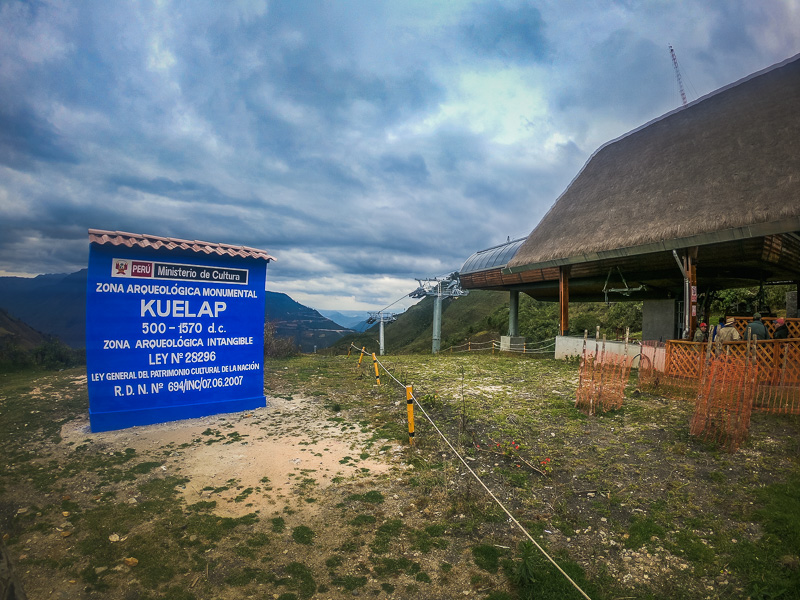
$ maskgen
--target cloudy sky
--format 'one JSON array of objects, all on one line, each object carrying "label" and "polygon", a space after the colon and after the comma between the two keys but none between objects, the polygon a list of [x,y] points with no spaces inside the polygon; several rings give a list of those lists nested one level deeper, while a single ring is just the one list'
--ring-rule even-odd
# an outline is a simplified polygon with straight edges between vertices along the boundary
[{"label": "cloudy sky", "polygon": [[269,287],[317,309],[380,309],[417,287],[414,279],[439,276],[458,269],[471,252],[528,234],[598,146],[680,105],[680,96],[667,45],[675,46],[689,101],[800,52],[800,0],[507,1],[343,0],[93,2],[89,0],[28,2],[0,1],[0,275],[72,272],[87,266],[88,227],[246,245],[266,249],[279,260],[269,268]]}]

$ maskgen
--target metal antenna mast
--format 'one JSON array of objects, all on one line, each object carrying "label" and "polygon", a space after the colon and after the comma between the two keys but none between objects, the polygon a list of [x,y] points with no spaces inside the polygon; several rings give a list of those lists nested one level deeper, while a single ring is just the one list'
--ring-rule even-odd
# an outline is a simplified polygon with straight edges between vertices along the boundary
[{"label": "metal antenna mast", "polygon": [[408,295],[409,297],[416,298],[422,298],[426,296],[434,296],[433,332],[432,349],[432,354],[437,354],[440,350],[441,342],[442,299],[446,297],[454,298],[461,297],[468,295],[468,290],[461,289],[459,275],[456,271],[441,279],[437,278],[429,279],[417,279],[419,287]]},{"label": "metal antenna mast", "polygon": [[675,52],[672,46],[673,45],[669,45],[669,49],[679,88],[683,106],[687,106],[687,99],[685,93],[681,75],[676,56]]}]

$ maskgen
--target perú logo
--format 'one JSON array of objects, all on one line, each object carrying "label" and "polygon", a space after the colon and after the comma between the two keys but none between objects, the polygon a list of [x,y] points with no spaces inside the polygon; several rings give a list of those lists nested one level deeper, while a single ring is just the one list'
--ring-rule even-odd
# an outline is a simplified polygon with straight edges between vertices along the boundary
[{"label": "per\u00fa logo", "polygon": [[133,277],[153,277],[153,262],[137,261],[133,261],[130,275]]},{"label": "per\u00fa logo", "polygon": [[129,261],[120,259],[117,259],[114,264],[115,270],[114,276],[127,276],[129,267]]}]

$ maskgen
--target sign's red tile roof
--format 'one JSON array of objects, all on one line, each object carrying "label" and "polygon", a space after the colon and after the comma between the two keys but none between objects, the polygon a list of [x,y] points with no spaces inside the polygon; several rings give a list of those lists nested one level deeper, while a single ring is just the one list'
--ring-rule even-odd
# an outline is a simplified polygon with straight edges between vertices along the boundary
[{"label": "sign's red tile roof", "polygon": [[220,243],[214,243],[196,240],[190,240],[116,231],[110,231],[95,229],[88,229],[90,243],[107,244],[118,246],[149,248],[160,249],[158,248],[190,250],[195,252],[209,254],[226,255],[234,257],[263,259],[267,262],[277,260],[264,250],[243,246],[238,246]]}]

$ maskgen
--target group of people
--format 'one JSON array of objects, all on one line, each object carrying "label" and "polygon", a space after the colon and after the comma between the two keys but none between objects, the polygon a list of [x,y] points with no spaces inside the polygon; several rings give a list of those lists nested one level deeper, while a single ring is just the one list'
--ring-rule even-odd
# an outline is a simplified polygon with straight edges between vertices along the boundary
[{"label": "group of people", "polygon": [[[720,317],[719,322],[713,329],[709,338],[708,326],[706,322],[701,323],[695,333],[693,341],[698,342],[706,342],[710,340],[719,343],[743,339],[734,325],[735,317]],[[760,313],[755,313],[752,320],[748,323],[745,334],[745,338],[764,340],[770,339],[770,334],[762,320]],[[772,335],[772,339],[786,339],[789,335],[789,330],[783,318],[777,318],[775,322],[776,328]]]}]

